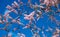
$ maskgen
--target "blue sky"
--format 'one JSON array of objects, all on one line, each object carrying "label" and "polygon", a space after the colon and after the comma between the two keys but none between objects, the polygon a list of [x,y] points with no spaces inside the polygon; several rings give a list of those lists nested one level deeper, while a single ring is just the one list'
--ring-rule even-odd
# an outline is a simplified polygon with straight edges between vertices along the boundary
[{"label": "blue sky", "polygon": [[[46,21],[48,20],[46,19],[49,19],[47,15],[48,14],[44,14],[42,19],[41,17],[36,23],[37,27],[42,28],[44,25],[45,29],[48,29],[48,26],[51,26],[54,30],[56,26],[56,23],[52,22],[51,21],[51,20]],[[0,0],[0,14],[4,15],[5,11],[7,10],[6,7],[7,5],[11,5],[14,1],[18,1],[16,0]],[[32,33],[31,33],[30,29],[25,29],[23,30],[21,26],[21,28],[16,24],[14,22],[13,27],[11,24],[10,31],[10,32],[14,33],[12,34],[17,34],[18,30],[14,32],[11,31],[13,29],[11,28],[18,27],[21,29],[20,32],[25,34],[26,36],[27,37],[32,37]],[[0,37],[4,36],[2,35],[7,35],[8,32],[4,31],[5,30],[0,30]],[[47,37],[51,37],[51,36],[53,32],[52,30],[52,33],[50,32],[45,32],[45,30],[43,30],[45,33]],[[28,12],[30,12],[28,14],[33,11],[33,9],[28,8],[24,6],[25,10]],[[25,17],[23,16],[19,19],[21,19],[21,23],[22,21],[25,25],[27,22],[27,21],[21,18]],[[60,21],[60,16],[56,15],[54,17],[58,20]],[[37,3],[39,4],[39,1],[38,0],[34,0],[30,2],[32,2],[33,5],[35,1]],[[17,17],[19,15],[13,14],[10,15],[13,17]],[[42,33],[41,32],[43,31],[40,31],[39,35],[41,35],[41,37],[43,37]],[[27,3],[27,0],[21,0],[25,3]],[[4,25],[0,24],[0,27],[4,27],[5,23]],[[53,7],[52,8],[53,10],[57,10]],[[60,28],[59,25],[58,28]],[[13,37],[15,37],[14,35]],[[17,16],[14,16],[15,15]],[[9,28],[9,27],[8,26],[8,28]]]}]

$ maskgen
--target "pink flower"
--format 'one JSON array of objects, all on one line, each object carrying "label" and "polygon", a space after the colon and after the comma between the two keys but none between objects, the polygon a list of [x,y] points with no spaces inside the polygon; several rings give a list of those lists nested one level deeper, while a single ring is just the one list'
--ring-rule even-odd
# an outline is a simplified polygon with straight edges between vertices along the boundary
[{"label": "pink flower", "polygon": [[24,17],[25,15],[24,19],[29,20],[33,20],[35,18],[33,17],[35,13],[34,11],[29,14],[30,15],[24,14]]}]

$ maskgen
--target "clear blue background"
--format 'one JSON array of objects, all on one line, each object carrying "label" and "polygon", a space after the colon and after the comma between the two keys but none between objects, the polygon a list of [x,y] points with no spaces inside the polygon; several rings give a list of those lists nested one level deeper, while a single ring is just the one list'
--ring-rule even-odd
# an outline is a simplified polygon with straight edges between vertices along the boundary
[{"label": "clear blue background", "polygon": [[[52,22],[51,21],[51,20],[48,20],[48,23],[47,20],[48,19],[49,19],[48,16],[47,15],[43,15],[44,18],[40,18],[39,21],[36,22],[36,25],[40,28],[42,28],[44,26],[46,28],[42,31],[44,31],[47,37],[51,37],[51,36],[53,32],[53,30],[51,34],[51,32],[45,32],[45,29],[49,29],[48,28],[48,26],[51,26],[55,31],[56,23]],[[6,6],[9,5],[10,5],[15,1],[17,0],[0,0],[0,14],[4,15],[4,14],[6,10]],[[21,28],[20,32],[25,34],[26,36],[27,37],[32,37],[31,31],[28,29],[24,29],[24,31],[21,27],[20,30]],[[0,30],[0,37],[7,35],[7,32],[3,30]],[[32,9],[24,7],[26,8],[26,11],[30,12],[34,11]],[[58,15],[53,17],[57,18],[56,19],[60,21],[60,17]],[[18,27],[17,23],[16,26],[14,23],[13,26],[10,27],[10,31],[13,27]],[[39,1],[37,0],[32,0],[33,5],[35,1],[37,3],[39,4]],[[23,19],[21,19],[22,22],[26,24],[26,21]],[[21,0],[25,3],[27,3],[28,0]],[[41,34],[41,30],[40,33],[39,33],[41,37],[43,37],[42,32]],[[1,24],[0,23],[0,28],[5,26]],[[13,31],[14,35],[18,32],[18,31],[14,32]],[[52,7],[55,11],[56,9]],[[12,13],[11,16],[13,16],[14,17]],[[16,18],[18,16],[17,14]],[[23,17],[22,16],[22,18],[23,18]],[[8,28],[9,28],[9,27],[8,26]],[[58,26],[58,28],[59,28],[59,27]],[[14,36],[14,37],[15,37],[16,36]]]}]

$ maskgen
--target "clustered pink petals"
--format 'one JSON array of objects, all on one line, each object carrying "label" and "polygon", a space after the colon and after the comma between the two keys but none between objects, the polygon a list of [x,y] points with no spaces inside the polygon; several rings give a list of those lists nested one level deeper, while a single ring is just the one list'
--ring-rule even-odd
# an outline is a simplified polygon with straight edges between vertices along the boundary
[{"label": "clustered pink petals", "polygon": [[[4,30],[9,32],[9,30],[6,28],[11,25],[10,24],[15,23],[19,24],[19,26],[22,26],[23,29],[27,29],[27,28],[31,30],[33,36],[32,37],[41,37],[41,35],[39,34],[40,31],[43,31],[41,32],[42,33],[43,37],[48,37],[45,35],[44,29],[46,28],[43,25],[42,28],[39,28],[39,27],[38,28],[36,23],[37,23],[37,21],[39,21],[40,18],[43,17],[44,14],[47,14],[47,15],[49,19],[47,19],[47,22],[50,19],[51,20],[51,23],[52,21],[55,22],[57,26],[60,26],[60,21],[57,20],[54,16],[55,15],[57,14],[57,12],[60,12],[60,9],[58,9],[58,4],[60,4],[60,0],[44,0],[42,1],[42,0],[39,0],[40,2],[39,6],[37,3],[33,4],[31,3],[31,0],[28,0],[28,3],[27,4],[25,4],[23,2],[21,2],[21,0],[18,0],[18,2],[15,1],[11,4],[11,6],[10,5],[7,5],[6,9],[7,8],[7,10],[4,15],[1,16],[0,14],[0,22],[2,24],[6,23],[6,26],[4,28],[0,28],[0,30]],[[19,12],[20,9],[20,6],[22,6],[25,5],[35,10],[34,11],[30,12],[30,14],[28,14],[23,12]],[[58,27],[55,27],[55,31],[53,33],[52,37],[59,37],[60,31]],[[20,18],[21,16],[25,16],[23,17],[24,20],[28,20],[29,22],[26,25],[23,22],[22,23]],[[48,24],[48,29],[45,30],[46,32],[49,32],[49,31],[52,32],[54,30],[52,27],[49,26]],[[55,13],[53,10],[51,10],[51,8],[50,8],[51,6],[55,6],[58,9]],[[14,13],[19,16],[18,17],[14,18],[12,16],[10,16],[10,13],[12,13],[12,14]],[[24,34],[18,33],[19,37],[26,37]],[[8,37],[12,37],[12,33],[8,33]],[[18,28],[13,28],[13,31],[20,30]],[[46,7],[43,6],[42,5],[46,5]],[[2,20],[2,17],[5,18]],[[24,7],[22,11],[24,11]],[[9,19],[11,19],[10,22]],[[6,37],[6,36],[3,36],[3,37]],[[27,4],[29,4],[28,6]],[[20,15],[19,13],[21,13]],[[40,8],[38,9],[38,8]],[[18,9],[16,10],[16,9]],[[43,11],[45,11],[43,12]],[[50,13],[50,14],[49,14]],[[56,14],[55,14],[56,13]],[[60,16],[60,15],[59,16]]]}]

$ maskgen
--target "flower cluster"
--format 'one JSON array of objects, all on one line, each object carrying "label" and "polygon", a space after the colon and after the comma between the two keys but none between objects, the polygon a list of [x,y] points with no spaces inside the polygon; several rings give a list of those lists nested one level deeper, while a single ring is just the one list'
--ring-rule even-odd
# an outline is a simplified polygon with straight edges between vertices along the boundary
[{"label": "flower cluster", "polygon": [[[38,4],[36,2],[33,4],[31,3],[31,0],[28,0],[28,2],[27,3],[24,3],[21,0],[18,0],[18,2],[15,1],[11,4],[11,6],[10,5],[8,5],[6,7],[7,9],[4,15],[0,15],[0,24],[5,24],[5,26],[3,28],[0,28],[0,30],[4,30],[8,32],[8,36],[3,36],[3,37],[13,37],[12,35],[14,35],[12,33],[9,33],[9,30],[11,28],[11,26],[13,26],[13,24],[18,25],[18,27],[14,27],[12,31],[16,32],[15,31],[20,31],[17,33],[17,36],[14,36],[14,37],[26,37],[26,35],[20,32],[21,29],[19,27],[22,26],[22,28],[24,31],[26,28],[27,30],[30,29],[31,33],[32,33],[32,37],[41,37],[40,32],[42,33],[43,36],[42,37],[49,37],[45,34],[45,32],[51,32],[52,33],[52,36],[51,37],[59,37],[59,34],[60,34],[59,26],[60,26],[60,21],[55,18],[55,16],[59,16],[60,17],[60,10],[58,5],[60,4],[60,0],[39,0],[39,4]],[[54,29],[48,25],[48,29],[45,29],[45,27],[43,25],[42,28],[41,28],[37,26],[37,21],[39,21],[42,18],[42,19],[45,17],[43,15],[45,15],[48,16],[48,19],[46,20],[48,22],[48,20],[51,20],[51,22],[53,22],[56,23],[55,32]],[[25,19],[23,21],[25,20],[29,22],[25,24],[20,20]],[[24,6],[26,6],[27,8],[30,8],[31,10],[28,10],[28,11],[24,9],[27,9]],[[56,10],[52,9],[52,7],[56,8]],[[11,14],[13,15],[11,16]],[[17,24],[15,24],[16,22]],[[44,30],[46,31],[44,32]],[[10,27],[10,28],[7,27]],[[14,15],[14,14],[16,14]],[[21,19],[21,18],[23,18]],[[40,25],[40,24],[39,24]],[[42,31],[42,32],[41,31]],[[54,32],[53,31],[54,31]],[[52,33],[53,32],[53,33]]]}]

